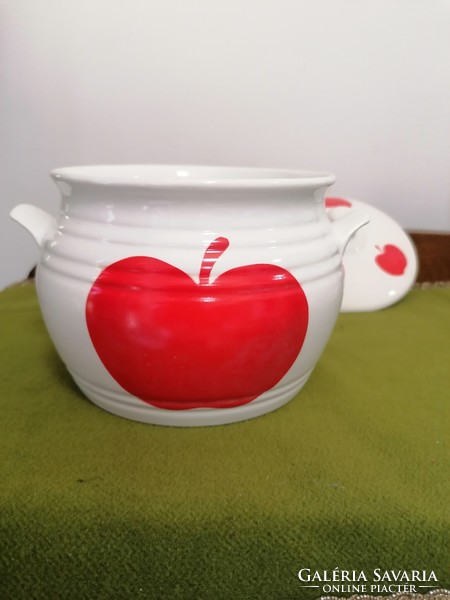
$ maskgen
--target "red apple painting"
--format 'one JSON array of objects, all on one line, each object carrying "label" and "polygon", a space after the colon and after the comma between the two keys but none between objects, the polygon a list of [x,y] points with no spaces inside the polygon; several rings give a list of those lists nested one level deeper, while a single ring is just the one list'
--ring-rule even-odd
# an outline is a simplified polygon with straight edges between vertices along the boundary
[{"label": "red apple painting", "polygon": [[343,198],[333,197],[327,197],[325,200],[325,204],[326,208],[345,207],[350,208],[352,207],[352,203],[348,200]]},{"label": "red apple painting", "polygon": [[91,340],[102,363],[116,382],[132,395],[153,406],[173,410],[200,408],[230,408],[248,403],[276,385],[294,363],[302,348],[308,326],[308,303],[302,287],[289,271],[272,264],[252,264],[230,269],[211,281],[211,271],[229,246],[228,238],[218,237],[207,247],[199,268],[199,282],[194,281],[188,274],[171,264],[149,256],[134,256],[117,261],[104,269],[92,285],[86,304],[86,321]]},{"label": "red apple painting", "polygon": [[395,245],[391,244],[387,244],[382,248],[379,246],[375,246],[379,253],[375,258],[375,261],[379,268],[390,275],[395,276],[399,276],[403,275],[407,266],[407,260],[405,255],[402,250]]}]

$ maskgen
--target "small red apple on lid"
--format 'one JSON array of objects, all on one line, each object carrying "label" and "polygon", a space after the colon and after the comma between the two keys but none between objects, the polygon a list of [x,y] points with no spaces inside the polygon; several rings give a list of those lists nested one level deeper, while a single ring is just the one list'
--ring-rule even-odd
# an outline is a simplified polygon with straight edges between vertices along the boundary
[{"label": "small red apple on lid", "polygon": [[348,200],[343,198],[333,197],[327,197],[325,201],[325,205],[327,209],[331,208],[342,207],[346,207],[350,208],[352,207],[352,203]]},{"label": "small red apple on lid", "polygon": [[396,276],[403,275],[407,266],[407,260],[405,255],[399,247],[393,244],[385,244],[382,249],[378,244],[376,248],[380,253],[375,258],[375,262],[382,270],[391,275]]}]

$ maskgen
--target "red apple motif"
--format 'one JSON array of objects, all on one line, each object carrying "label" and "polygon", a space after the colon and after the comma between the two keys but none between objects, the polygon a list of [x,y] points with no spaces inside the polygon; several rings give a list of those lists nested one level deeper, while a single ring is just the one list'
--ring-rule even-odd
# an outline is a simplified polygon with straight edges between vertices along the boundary
[{"label": "red apple motif", "polygon": [[329,197],[325,199],[325,204],[326,208],[345,207],[349,207],[351,209],[352,205],[350,201],[343,198],[331,197]]},{"label": "red apple motif", "polygon": [[210,281],[211,270],[230,244],[225,237],[217,237],[204,252],[197,283],[186,273],[174,266],[156,258],[145,256],[136,256],[119,260],[103,270],[92,286],[86,302],[87,327],[95,349],[108,372],[129,393],[156,407],[175,410],[205,407],[214,408],[227,408],[246,404],[274,386],[289,370],[302,348],[308,325],[308,303],[300,284],[287,270],[271,264],[254,264],[233,268]]},{"label": "red apple motif", "polygon": [[407,264],[407,259],[402,250],[395,245],[391,244],[386,244],[382,249],[379,245],[374,247],[380,252],[375,258],[375,261],[378,267],[390,275],[399,276],[404,274]]}]

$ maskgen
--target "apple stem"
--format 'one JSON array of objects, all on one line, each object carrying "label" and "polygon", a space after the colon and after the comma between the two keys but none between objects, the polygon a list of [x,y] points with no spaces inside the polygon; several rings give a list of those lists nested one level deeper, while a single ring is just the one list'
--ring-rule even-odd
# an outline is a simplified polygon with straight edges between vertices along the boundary
[{"label": "apple stem", "polygon": [[229,240],[224,237],[218,237],[210,243],[204,254],[199,274],[199,281],[200,285],[209,285],[211,271],[216,262],[229,246]]}]

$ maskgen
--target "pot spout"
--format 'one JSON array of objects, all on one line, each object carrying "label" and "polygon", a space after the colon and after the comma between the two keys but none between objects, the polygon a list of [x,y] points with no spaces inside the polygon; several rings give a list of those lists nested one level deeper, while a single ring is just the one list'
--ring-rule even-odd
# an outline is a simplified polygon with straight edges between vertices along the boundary
[{"label": "pot spout", "polygon": [[43,210],[35,206],[28,204],[18,204],[10,213],[10,217],[21,225],[33,236],[39,247],[43,246],[44,242],[52,236],[57,229],[56,219]]}]

